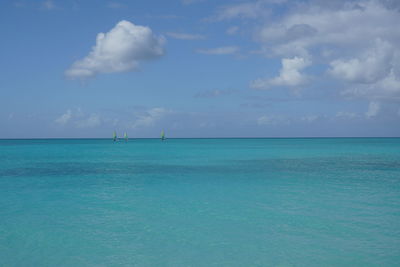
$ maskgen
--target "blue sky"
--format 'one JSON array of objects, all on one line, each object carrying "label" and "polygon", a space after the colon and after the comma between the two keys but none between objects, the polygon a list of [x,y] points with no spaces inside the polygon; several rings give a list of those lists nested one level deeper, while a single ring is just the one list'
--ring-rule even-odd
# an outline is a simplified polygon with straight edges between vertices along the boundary
[{"label": "blue sky", "polygon": [[110,137],[115,129],[120,136],[126,131],[130,137],[158,137],[162,128],[168,137],[219,137],[400,136],[400,2],[392,0],[372,1],[271,0],[245,1],[178,0],[114,1],[53,0],[41,1],[8,0],[0,2],[0,28],[2,37],[0,44],[0,138],[95,137]]}]

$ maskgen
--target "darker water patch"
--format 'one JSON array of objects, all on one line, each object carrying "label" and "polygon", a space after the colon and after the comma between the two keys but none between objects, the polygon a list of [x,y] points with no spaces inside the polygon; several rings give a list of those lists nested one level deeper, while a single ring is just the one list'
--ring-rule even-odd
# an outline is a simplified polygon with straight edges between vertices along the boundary
[{"label": "darker water patch", "polygon": [[378,157],[329,157],[325,158],[317,157],[310,158],[274,159],[238,160],[216,161],[211,164],[205,165],[163,164],[135,162],[98,162],[94,163],[84,162],[51,162],[43,163],[38,166],[29,166],[17,168],[0,169],[0,177],[39,176],[75,176],[98,175],[144,175],[148,174],[169,175],[179,175],[192,174],[209,175],[218,174],[227,175],[265,173],[277,172],[294,173],[319,173],[328,172],[333,173],[358,170],[359,171],[400,171],[400,160],[396,159],[386,159]]}]

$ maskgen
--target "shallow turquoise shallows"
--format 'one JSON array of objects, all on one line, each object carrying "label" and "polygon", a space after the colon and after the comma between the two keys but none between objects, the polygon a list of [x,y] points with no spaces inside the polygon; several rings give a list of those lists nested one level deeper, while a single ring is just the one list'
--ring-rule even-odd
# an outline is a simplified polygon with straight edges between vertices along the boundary
[{"label": "shallow turquoise shallows", "polygon": [[0,266],[400,266],[400,138],[340,138],[336,139],[168,139],[164,142],[154,139],[134,139],[115,143],[106,139],[70,140],[0,140]]}]

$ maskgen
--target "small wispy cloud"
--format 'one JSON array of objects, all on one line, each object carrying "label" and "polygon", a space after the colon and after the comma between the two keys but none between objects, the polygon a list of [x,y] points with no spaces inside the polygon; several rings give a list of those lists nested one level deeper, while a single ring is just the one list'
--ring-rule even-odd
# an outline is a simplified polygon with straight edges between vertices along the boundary
[{"label": "small wispy cloud", "polygon": [[204,35],[196,34],[178,33],[174,32],[167,32],[166,35],[175,39],[186,40],[198,40],[205,39],[205,37]]},{"label": "small wispy cloud", "polygon": [[107,5],[108,8],[115,9],[120,9],[126,7],[124,4],[117,2],[109,2]]},{"label": "small wispy cloud", "polygon": [[217,21],[237,19],[255,19],[265,15],[270,14],[271,11],[268,7],[272,4],[280,4],[284,2],[283,0],[260,0],[256,1],[251,1],[234,4],[230,5],[226,5],[219,8],[217,12],[213,16],[206,19],[206,20],[211,21]]},{"label": "small wispy cloud", "polygon": [[206,1],[207,0],[181,0],[182,4],[187,5],[198,3]]},{"label": "small wispy cloud", "polygon": [[19,8],[23,8],[27,7],[26,3],[24,2],[18,1],[13,3],[14,7]]},{"label": "small wispy cloud", "polygon": [[365,114],[367,118],[371,118],[377,116],[379,112],[381,107],[380,108],[380,103],[376,102],[370,102],[368,108],[367,112]]},{"label": "small wispy cloud", "polygon": [[72,117],[72,113],[71,109],[68,109],[66,112],[57,118],[55,120],[56,123],[61,125],[65,125],[66,124],[70,121]]},{"label": "small wispy cloud", "polygon": [[237,26],[231,26],[233,27],[229,27],[226,31],[226,34],[231,35],[233,35],[237,33],[239,29],[239,27]]},{"label": "small wispy cloud", "polygon": [[290,122],[288,118],[282,115],[263,115],[257,119],[257,124],[261,126],[266,125],[274,125],[283,124],[287,124]]},{"label": "small wispy cloud", "polygon": [[321,116],[317,115],[305,115],[307,116],[302,116],[300,119],[300,121],[304,122],[311,123],[321,118]]},{"label": "small wispy cloud", "polygon": [[89,115],[85,113],[79,108],[74,108],[76,109],[67,109],[67,111],[54,120],[54,122],[61,126],[65,126],[68,125],[73,126],[79,128],[91,128],[99,126],[102,122],[100,115],[93,113],[89,114]]},{"label": "small wispy cloud", "polygon": [[238,90],[230,89],[213,89],[215,90],[210,90],[199,92],[195,95],[195,98],[212,98],[222,96],[230,95],[234,94],[238,92]]},{"label": "small wispy cloud", "polygon": [[101,119],[99,115],[94,113],[92,114],[90,114],[89,117],[79,120],[78,119],[75,123],[78,128],[92,128],[100,125],[101,123]]},{"label": "small wispy cloud", "polygon": [[266,125],[272,126],[273,125],[282,125],[299,124],[297,123],[305,124],[309,124],[314,123],[323,119],[326,119],[327,117],[326,115],[312,114],[296,116],[297,115],[290,116],[282,114],[267,114],[269,115],[264,115],[259,117],[257,120],[257,124],[261,126]]},{"label": "small wispy cloud", "polygon": [[202,54],[213,55],[224,55],[235,54],[239,52],[239,47],[235,46],[223,46],[225,47],[220,47],[208,49],[199,49],[195,52]]},{"label": "small wispy cloud", "polygon": [[48,10],[52,10],[56,8],[56,7],[55,3],[51,0],[47,0],[43,2],[42,3],[42,8]]},{"label": "small wispy cloud", "polygon": [[345,119],[353,119],[358,117],[358,115],[356,113],[352,112],[342,111],[338,111],[340,112],[337,112],[335,116],[336,118]]},{"label": "small wispy cloud", "polygon": [[131,126],[133,128],[154,126],[155,123],[167,115],[172,113],[172,111],[164,108],[162,107],[156,107],[147,110],[136,115],[136,119]]},{"label": "small wispy cloud", "polygon": [[178,19],[183,17],[180,16],[171,14],[159,15],[154,15],[148,14],[144,16],[145,18],[150,19]]}]

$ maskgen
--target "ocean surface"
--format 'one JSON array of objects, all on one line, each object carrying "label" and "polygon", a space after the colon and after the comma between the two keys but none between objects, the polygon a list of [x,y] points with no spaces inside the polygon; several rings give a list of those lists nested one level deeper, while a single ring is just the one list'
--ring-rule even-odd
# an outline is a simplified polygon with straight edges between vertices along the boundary
[{"label": "ocean surface", "polygon": [[168,139],[164,142],[154,139],[132,139],[115,143],[106,139],[12,140],[0,140],[0,266],[400,266],[400,138],[324,138],[320,139]]}]

